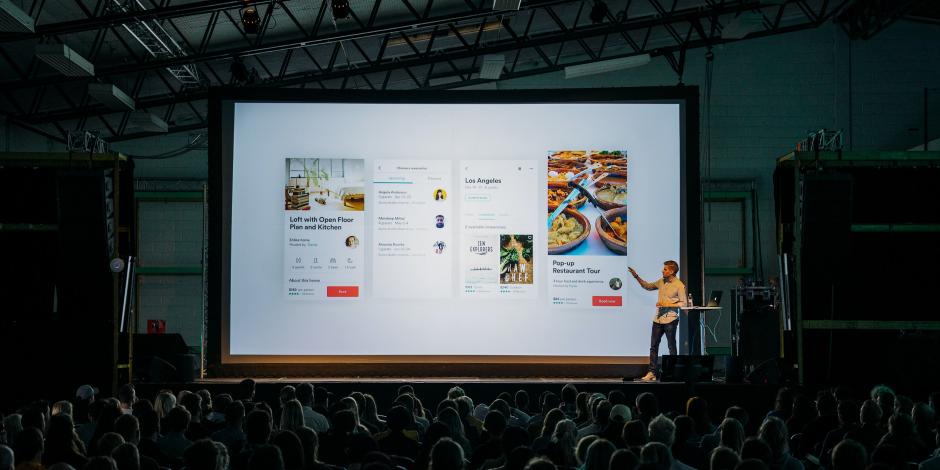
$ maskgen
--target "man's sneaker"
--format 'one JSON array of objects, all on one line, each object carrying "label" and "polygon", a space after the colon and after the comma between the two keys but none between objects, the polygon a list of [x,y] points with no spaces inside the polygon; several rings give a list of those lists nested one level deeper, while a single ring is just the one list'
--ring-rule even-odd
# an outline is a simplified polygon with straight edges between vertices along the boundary
[{"label": "man's sneaker", "polygon": [[651,372],[647,372],[647,374],[641,378],[640,377],[640,381],[646,382],[655,381],[656,379],[655,375]]}]

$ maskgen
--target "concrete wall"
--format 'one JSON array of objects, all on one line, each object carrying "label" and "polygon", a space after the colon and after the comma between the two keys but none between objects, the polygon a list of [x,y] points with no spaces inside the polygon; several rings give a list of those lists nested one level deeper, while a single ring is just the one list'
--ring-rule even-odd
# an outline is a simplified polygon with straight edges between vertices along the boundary
[{"label": "concrete wall", "polygon": [[[752,180],[757,187],[761,247],[765,278],[776,274],[772,177],[776,157],[787,153],[811,128],[845,129],[848,148],[855,150],[894,150],[911,148],[921,142],[923,87],[940,87],[940,26],[900,21],[870,41],[849,41],[835,24],[812,30],[730,44],[715,49],[710,128],[711,140],[711,165],[702,171],[714,177]],[[140,215],[140,250],[142,266],[199,265],[198,248],[202,242],[201,208],[190,202],[144,203]],[[141,280],[141,318],[166,318],[168,331],[180,331],[192,346],[199,342],[201,331],[201,282],[198,275],[148,275]],[[678,79],[662,58],[642,68],[566,81],[561,72],[503,82],[487,87],[503,89],[524,88],[656,86],[676,85]],[[706,266],[725,266],[740,259],[740,208],[721,203],[706,211]],[[207,175],[206,151],[197,151],[174,159],[137,161],[138,178],[179,179],[205,179]],[[172,135],[122,143],[113,147],[127,154],[146,155],[175,150],[186,143],[187,135]],[[61,148],[15,127],[3,126],[0,149],[48,151]],[[702,87],[705,75],[704,50],[690,51],[683,83]],[[707,290],[732,287],[738,276],[709,276]],[[932,99],[935,121],[940,122],[940,105]],[[745,264],[755,266],[755,259],[746,259]],[[747,243],[753,243],[753,234],[748,234]]]}]

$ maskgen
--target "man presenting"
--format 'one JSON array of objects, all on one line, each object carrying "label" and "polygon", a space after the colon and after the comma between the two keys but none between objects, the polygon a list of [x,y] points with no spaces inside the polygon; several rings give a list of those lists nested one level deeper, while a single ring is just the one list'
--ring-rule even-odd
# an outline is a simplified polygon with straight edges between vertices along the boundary
[{"label": "man presenting", "polygon": [[652,283],[644,281],[635,271],[632,267],[628,267],[629,272],[645,290],[659,290],[657,304],[656,302],[657,311],[653,319],[651,338],[650,358],[648,373],[640,379],[643,381],[656,381],[655,371],[660,342],[664,333],[667,338],[669,353],[674,356],[677,352],[676,345],[676,337],[679,313],[679,307],[684,306],[686,302],[686,287],[676,276],[679,270],[679,266],[674,260],[664,261],[662,272],[662,278]]}]

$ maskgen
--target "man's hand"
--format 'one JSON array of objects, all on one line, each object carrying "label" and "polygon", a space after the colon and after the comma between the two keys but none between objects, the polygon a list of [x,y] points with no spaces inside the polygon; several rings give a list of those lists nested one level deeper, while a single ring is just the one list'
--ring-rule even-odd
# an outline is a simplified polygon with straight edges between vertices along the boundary
[{"label": "man's hand", "polygon": [[628,270],[630,273],[634,278],[638,278],[639,277],[635,270],[631,267],[628,267]]}]

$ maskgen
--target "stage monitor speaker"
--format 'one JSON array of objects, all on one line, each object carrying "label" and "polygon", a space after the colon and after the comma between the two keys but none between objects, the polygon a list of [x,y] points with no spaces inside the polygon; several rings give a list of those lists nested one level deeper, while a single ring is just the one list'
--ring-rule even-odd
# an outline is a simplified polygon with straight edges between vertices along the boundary
[{"label": "stage monitor speaker", "polygon": [[741,361],[745,371],[751,370],[767,360],[774,359],[780,356],[780,323],[778,310],[767,306],[759,308],[748,309],[741,312],[739,320],[739,352]]},{"label": "stage monitor speaker", "polygon": [[189,349],[180,334],[174,333],[170,334],[134,334],[134,367],[136,371],[135,380],[150,382],[174,382],[189,383],[195,379],[197,364],[195,355],[189,353]]},{"label": "stage monitor speaker", "polygon": [[687,355],[662,355],[662,371],[659,377],[662,382],[694,382],[711,381],[714,367],[714,356],[706,355],[701,356],[695,355],[691,356]]},{"label": "stage monitor speaker", "polygon": [[713,380],[717,382],[730,383],[740,383],[743,377],[740,358],[741,357],[729,355],[714,355],[713,364]]}]

